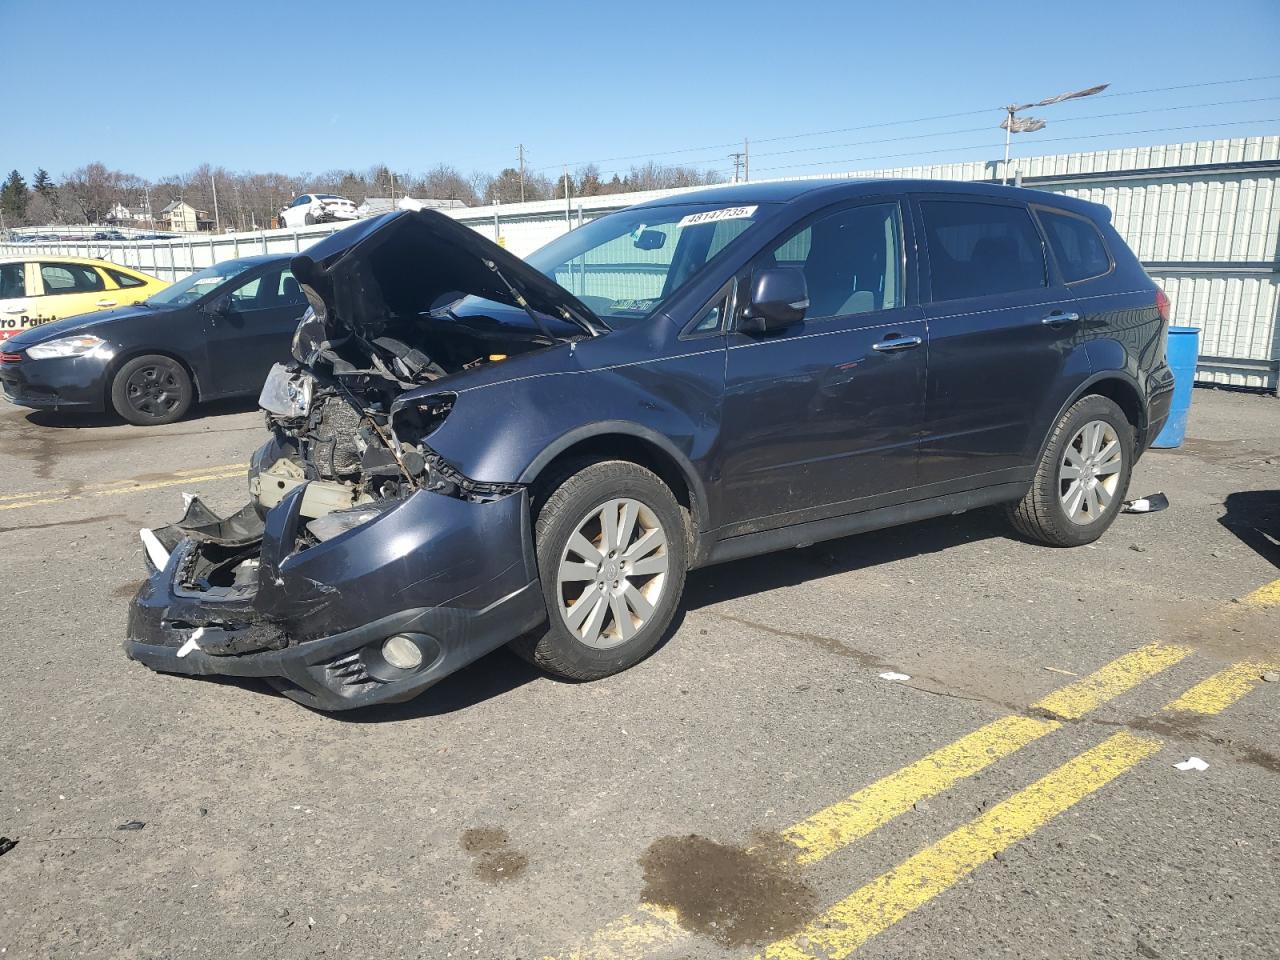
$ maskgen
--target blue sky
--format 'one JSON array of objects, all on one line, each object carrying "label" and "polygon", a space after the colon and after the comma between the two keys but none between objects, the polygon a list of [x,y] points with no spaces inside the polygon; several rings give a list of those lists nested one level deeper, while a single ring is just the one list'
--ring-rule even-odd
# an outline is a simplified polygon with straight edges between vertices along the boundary
[{"label": "blue sky", "polygon": [[[0,167],[60,174],[91,160],[150,177],[180,172],[206,161],[235,170],[299,172],[388,164],[417,172],[439,163],[494,172],[515,162],[517,143],[525,143],[529,166],[555,175],[561,164],[595,160],[606,173],[652,157],[728,170],[729,143],[752,138],[752,178],[998,156],[998,111],[911,124],[847,129],[994,107],[1109,81],[1111,94],[1280,73],[1278,0],[1227,2],[910,3],[648,2],[469,3],[234,0],[138,0],[113,7],[77,0],[0,0],[0,38],[7,74],[29,101],[3,125]],[[1280,132],[1280,79],[1274,79],[1077,101],[1044,109],[1045,131],[1015,137],[1016,155]]]}]

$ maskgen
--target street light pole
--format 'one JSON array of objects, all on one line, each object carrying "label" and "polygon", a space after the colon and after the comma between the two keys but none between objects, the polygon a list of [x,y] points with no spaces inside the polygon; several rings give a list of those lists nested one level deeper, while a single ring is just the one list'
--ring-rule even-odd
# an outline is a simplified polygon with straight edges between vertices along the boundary
[{"label": "street light pole", "polygon": [[1091,96],[1106,90],[1109,84],[1101,84],[1093,87],[1049,97],[1037,102],[1005,106],[1006,118],[1000,125],[1005,129],[1005,139],[1004,160],[1001,172],[1001,183],[1006,185],[1008,178],[1008,168],[1010,160],[1011,137],[1012,133],[1033,132],[1044,128],[1047,124],[1042,119],[1028,117],[1022,118],[1015,116],[1020,112],[1029,108],[1052,105],[1063,101]]}]

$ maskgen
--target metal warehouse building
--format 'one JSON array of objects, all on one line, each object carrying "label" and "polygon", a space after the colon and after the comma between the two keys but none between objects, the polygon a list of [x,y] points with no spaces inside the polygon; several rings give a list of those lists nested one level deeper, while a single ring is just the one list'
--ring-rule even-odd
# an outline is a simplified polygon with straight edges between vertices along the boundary
[{"label": "metal warehouse building", "polygon": [[[1010,180],[1017,174],[1023,186],[1067,194],[1109,206],[1117,228],[1173,301],[1173,323],[1202,328],[1198,381],[1274,391],[1280,383],[1280,326],[1277,322],[1280,250],[1280,136],[1265,136],[1022,158],[1011,161]],[[329,225],[293,231],[279,230],[229,236],[123,243],[8,244],[0,246],[0,256],[29,256],[35,252],[99,256],[171,279],[224,259],[254,253],[299,250],[337,228]],[[562,200],[448,211],[451,216],[500,241],[522,256],[582,222],[632,204],[683,191],[662,191],[576,199],[570,207]],[[970,162],[843,173],[842,178],[900,177],[999,182],[1001,162]]]}]

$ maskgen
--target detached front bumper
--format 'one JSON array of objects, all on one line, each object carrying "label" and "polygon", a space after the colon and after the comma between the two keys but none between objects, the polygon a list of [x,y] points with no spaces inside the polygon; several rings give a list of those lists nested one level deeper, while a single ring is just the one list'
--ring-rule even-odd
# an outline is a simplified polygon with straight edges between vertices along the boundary
[{"label": "detached front bumper", "polygon": [[[224,548],[188,538],[176,546],[165,565],[146,581],[131,605],[125,651],[130,658],[160,672],[265,678],[288,697],[316,709],[339,710],[408,699],[475,659],[537,626],[545,617],[530,529],[526,492],[481,504],[420,490],[365,525],[304,549],[296,549],[300,527],[307,520],[299,514],[305,485],[292,490],[267,516],[261,539],[256,585],[204,588],[189,581],[198,552]],[[396,634],[408,636],[423,653],[421,665],[408,671],[393,666],[381,655],[382,643]]]}]

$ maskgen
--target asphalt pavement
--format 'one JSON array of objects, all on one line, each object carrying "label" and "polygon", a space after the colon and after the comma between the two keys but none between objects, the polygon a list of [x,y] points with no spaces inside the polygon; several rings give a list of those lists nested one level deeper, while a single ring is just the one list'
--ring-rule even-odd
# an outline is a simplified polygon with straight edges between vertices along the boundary
[{"label": "asphalt pavement", "polygon": [[[70,420],[10,407],[0,410],[0,760],[0,835],[18,842],[0,857],[0,955],[14,957],[708,958],[1243,958],[1280,956],[1280,683],[1261,679],[1280,666],[1280,400],[1197,389],[1186,445],[1146,455],[1135,471],[1131,493],[1167,493],[1168,511],[1122,517],[1097,545],[1058,551],[1015,540],[998,511],[979,511],[711,568],[690,575],[679,625],[653,657],[622,675],[586,685],[551,680],[501,650],[404,705],[336,716],[311,712],[259,685],[157,675],[125,659],[120,647],[128,601],[145,571],[136,530],[176,519],[187,491],[226,511],[245,502],[243,463],[266,434],[252,405],[215,406],[167,428],[135,428],[104,417]],[[1208,769],[1178,769],[1194,756]]]}]

